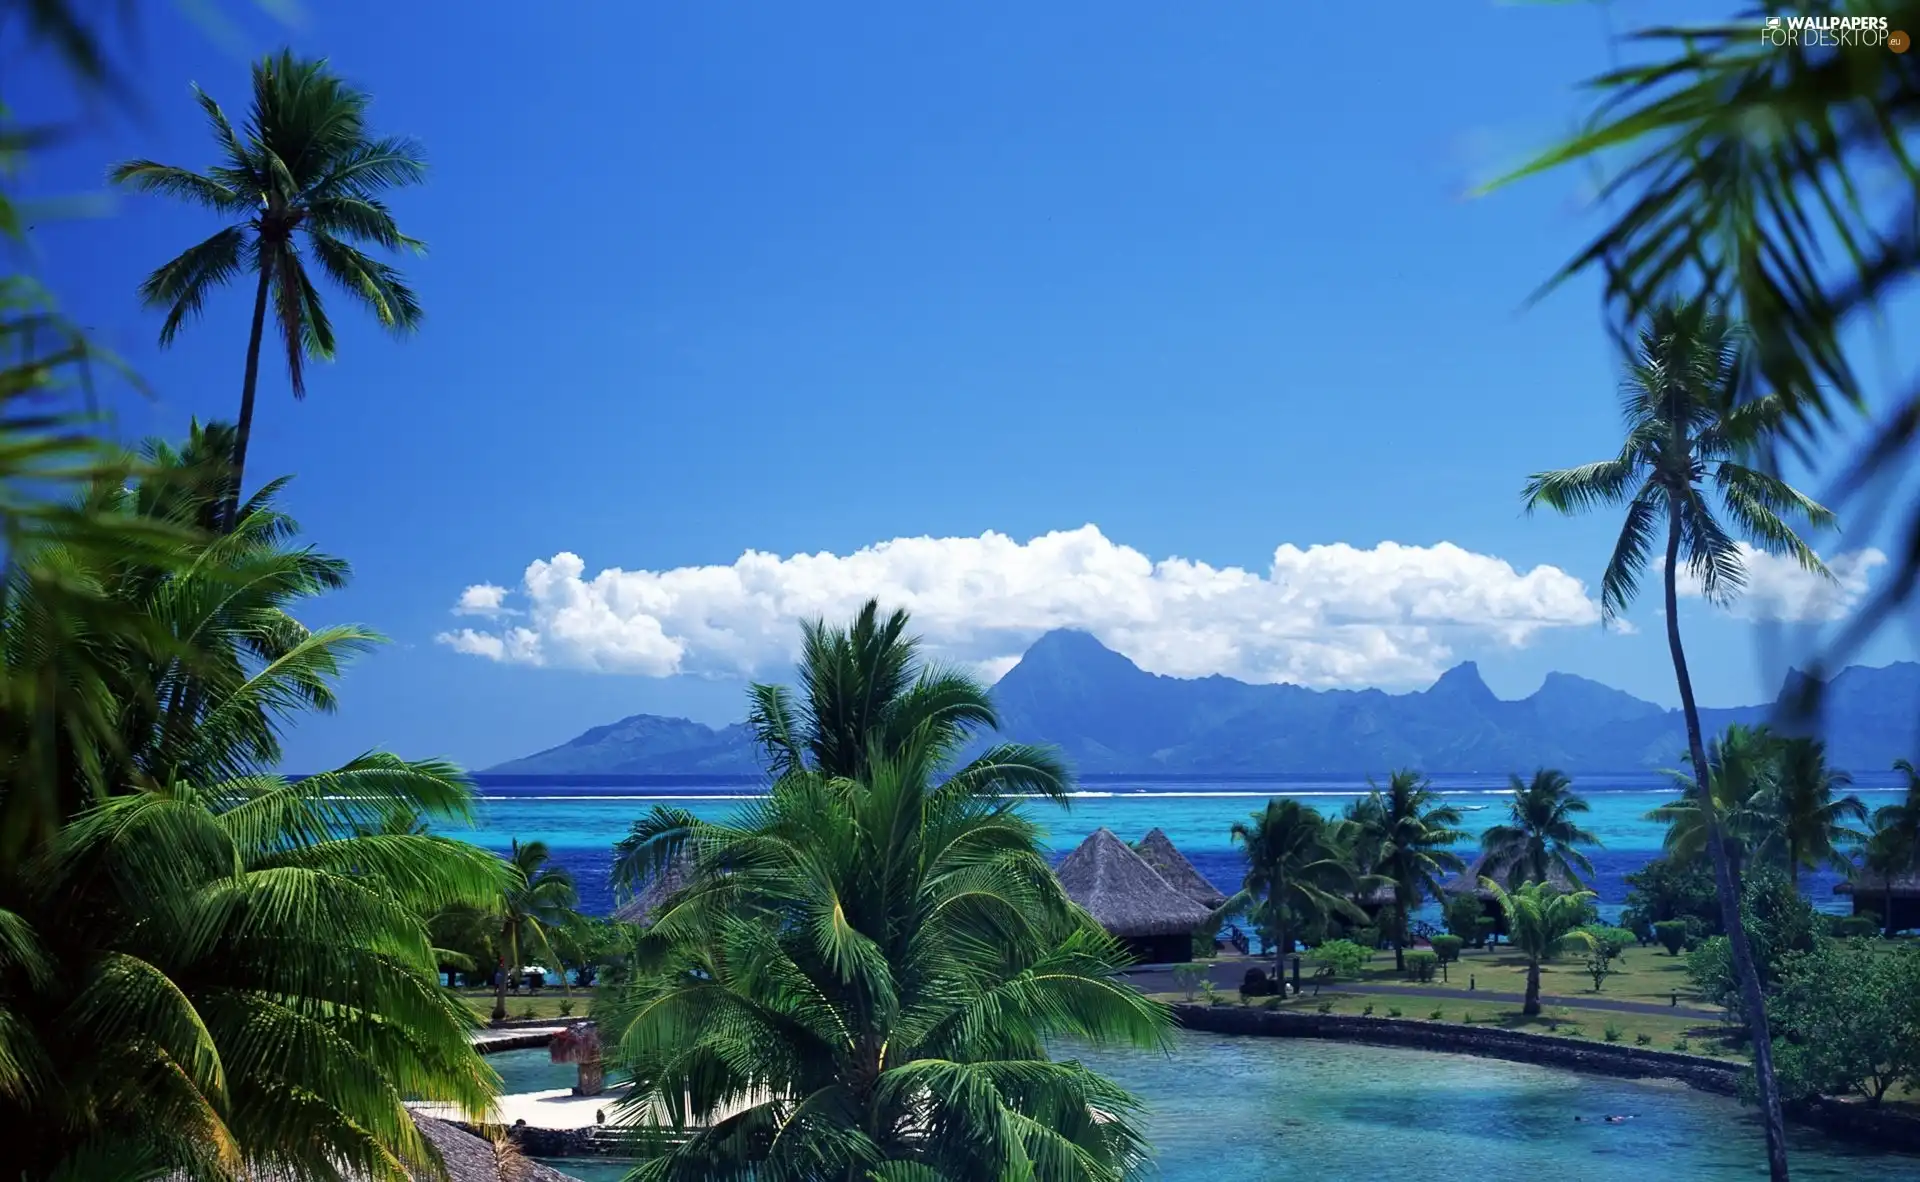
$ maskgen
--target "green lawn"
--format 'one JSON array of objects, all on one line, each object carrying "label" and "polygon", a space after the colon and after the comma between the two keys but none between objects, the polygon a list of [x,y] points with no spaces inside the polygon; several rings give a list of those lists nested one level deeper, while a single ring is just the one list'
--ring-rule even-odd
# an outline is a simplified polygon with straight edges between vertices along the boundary
[{"label": "green lawn", "polygon": [[[1570,955],[1541,967],[1542,995],[1587,997],[1668,1005],[1677,994],[1679,1005],[1706,1006],[1687,977],[1684,956],[1674,958],[1656,946],[1631,949],[1614,963],[1615,972],[1607,978],[1597,994],[1581,959]],[[1436,974],[1431,986],[1464,989],[1471,982],[1477,989],[1523,993],[1526,986],[1526,961],[1503,945],[1491,951],[1465,951],[1459,961],[1448,966],[1446,981]],[[1360,979],[1372,985],[1422,988],[1395,970],[1392,952],[1377,953]]]},{"label": "green lawn", "polygon": [[[536,995],[510,994],[505,1001],[509,1019],[558,1019],[564,1017],[585,1018],[592,1007],[593,989],[574,989],[569,997],[554,989],[543,990]],[[461,989],[457,991],[459,998],[483,1020],[491,1018],[495,997],[492,990]]]}]

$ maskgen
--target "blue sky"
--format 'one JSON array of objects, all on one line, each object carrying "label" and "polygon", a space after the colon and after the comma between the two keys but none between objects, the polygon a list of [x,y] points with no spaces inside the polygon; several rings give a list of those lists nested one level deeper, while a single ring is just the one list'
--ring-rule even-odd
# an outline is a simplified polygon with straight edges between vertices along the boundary
[{"label": "blue sky", "polygon": [[[1115,4],[769,5],[414,4],[327,0],[290,27],[229,3],[234,28],[217,38],[155,5],[137,51],[140,109],[43,158],[30,182],[40,193],[98,193],[107,163],[136,154],[199,167],[211,154],[186,86],[196,80],[237,115],[245,107],[247,58],[287,41],[374,92],[376,127],[423,141],[433,177],[392,204],[432,254],[406,263],[429,314],[417,337],[397,344],[334,296],[340,360],[310,373],[308,400],[296,405],[268,354],[249,472],[298,474],[287,501],[317,544],[352,561],[355,585],[314,608],[311,622],[364,621],[394,640],[347,677],[344,710],[291,736],[289,765],[308,768],[376,745],[485,766],[639,710],[724,722],[740,714],[740,668],[778,669],[785,605],[840,601],[866,570],[944,601],[927,609],[957,659],[1001,659],[1042,621],[1083,622],[1172,671],[1264,670],[1299,656],[1323,682],[1418,684],[1422,667],[1471,657],[1503,696],[1529,693],[1550,668],[1582,673],[1664,702],[1675,699],[1651,601],[1632,636],[1602,633],[1551,587],[1456,562],[1440,575],[1378,559],[1378,544],[1452,545],[1527,572],[1548,565],[1593,587],[1617,522],[1523,518],[1517,494],[1529,471],[1598,458],[1615,445],[1614,363],[1591,285],[1578,281],[1536,307],[1525,299],[1592,231],[1573,175],[1470,200],[1472,186],[1568,129],[1581,108],[1574,84],[1607,65],[1602,16],[1594,7],[1407,2],[1352,7]],[[124,433],[179,433],[190,415],[230,417],[236,406],[250,292],[232,291],[164,353],[132,291],[145,272],[216,227],[200,212],[123,198],[104,216],[42,225],[35,262],[73,314],[134,363],[155,397],[115,399]],[[1122,548],[1268,576],[1277,547],[1340,544],[1375,557],[1313,552],[1296,573],[1310,630],[1391,584],[1416,614],[1424,578],[1474,612],[1538,592],[1560,606],[1515,644],[1506,618],[1428,631],[1383,658],[1333,642],[1234,654],[1233,626],[1167,591],[1171,575],[1129,576]],[[1725,705],[1770,697],[1791,647],[1757,644],[1755,627],[1695,603],[1684,609],[1702,700]],[[895,538],[975,539],[990,530],[1011,538],[1012,583],[979,551],[941,543],[913,557],[766,565],[759,608],[719,609],[699,597],[746,551],[843,556]],[[540,603],[520,583],[528,563],[567,552],[596,571],[671,572],[672,618],[634,606],[659,581],[601,583],[601,603],[564,580]],[[495,661],[435,640],[460,628],[540,632],[545,666]],[[1100,537],[1071,578],[1024,542],[1091,524]],[[633,654],[656,616],[685,628],[677,677]],[[506,587],[519,617],[456,619],[451,609],[472,584]],[[1126,620],[1086,596],[1116,569],[1115,596],[1152,600]],[[1711,7],[1617,5],[1620,27]],[[1897,636],[1865,654],[1874,664],[1912,652]],[[1822,545],[1830,554],[1885,541],[1853,536]]]}]

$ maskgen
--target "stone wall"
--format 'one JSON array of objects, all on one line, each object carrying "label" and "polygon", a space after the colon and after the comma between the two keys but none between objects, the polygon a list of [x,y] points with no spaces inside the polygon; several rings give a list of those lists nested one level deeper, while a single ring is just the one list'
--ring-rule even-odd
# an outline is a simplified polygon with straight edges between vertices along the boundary
[{"label": "stone wall", "polygon": [[1491,1026],[1478,1027],[1405,1019],[1362,1017],[1238,1006],[1175,1005],[1175,1019],[1187,1028],[1226,1034],[1318,1038],[1468,1054],[1629,1078],[1675,1078],[1701,1090],[1733,1095],[1742,1067],[1706,1057],[1545,1035],[1525,1034]]}]

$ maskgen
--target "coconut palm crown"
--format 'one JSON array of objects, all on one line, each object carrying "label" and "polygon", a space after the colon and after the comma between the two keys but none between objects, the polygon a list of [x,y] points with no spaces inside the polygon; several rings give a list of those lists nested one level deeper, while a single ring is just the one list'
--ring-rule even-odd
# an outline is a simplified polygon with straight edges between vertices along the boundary
[{"label": "coconut palm crown", "polygon": [[1587,801],[1572,790],[1572,780],[1558,769],[1541,768],[1527,783],[1512,775],[1508,821],[1488,828],[1482,835],[1482,844],[1489,857],[1488,865],[1499,870],[1510,884],[1548,881],[1556,870],[1571,882],[1587,881],[1594,872],[1590,859],[1577,847],[1600,845],[1597,835],[1579,825],[1578,818],[1591,810]]}]

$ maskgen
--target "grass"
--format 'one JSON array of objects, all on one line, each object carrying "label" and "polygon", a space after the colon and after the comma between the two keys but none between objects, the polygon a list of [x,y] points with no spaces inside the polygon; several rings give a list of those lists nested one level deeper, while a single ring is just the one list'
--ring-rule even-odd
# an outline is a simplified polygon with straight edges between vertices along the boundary
[{"label": "grass", "polygon": [[[507,1017],[516,1020],[526,1018],[558,1020],[563,1017],[584,1018],[592,1008],[593,989],[573,989],[569,999],[558,990],[545,990],[535,995],[509,994],[506,1000]],[[491,1018],[496,995],[490,990],[463,989],[458,991],[459,998],[483,1020]],[[562,1008],[570,1004],[570,1013],[563,1013]]]},{"label": "grass", "polygon": [[[1673,957],[1657,946],[1631,949],[1615,963],[1615,970],[1596,994],[1592,980],[1577,958],[1567,957],[1541,967],[1541,991],[1544,996],[1588,997],[1668,1005],[1677,994],[1679,1005],[1708,1006],[1692,987],[1685,970],[1685,957]],[[1437,988],[1466,989],[1471,982],[1477,990],[1524,993],[1526,985],[1526,965],[1524,959],[1503,946],[1492,951],[1468,950],[1448,968],[1448,979],[1416,984],[1395,969],[1391,951],[1376,954],[1359,979],[1367,984],[1413,990]]]}]

